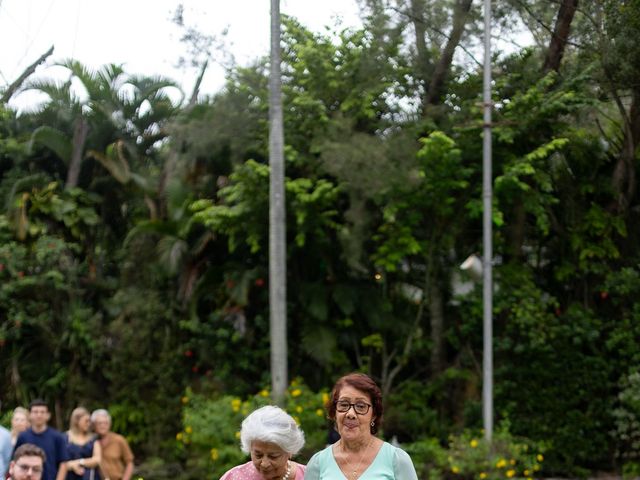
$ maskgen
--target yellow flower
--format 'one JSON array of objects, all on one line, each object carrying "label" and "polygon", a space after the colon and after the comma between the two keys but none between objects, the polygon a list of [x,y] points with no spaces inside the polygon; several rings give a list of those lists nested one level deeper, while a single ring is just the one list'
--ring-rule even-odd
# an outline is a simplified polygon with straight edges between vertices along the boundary
[{"label": "yellow flower", "polygon": [[325,392],[323,393],[322,394],[322,399],[323,405],[326,405],[329,401],[329,394]]},{"label": "yellow flower", "polygon": [[210,451],[210,455],[212,460],[215,461],[219,458],[219,453],[217,449],[216,448],[212,448]]},{"label": "yellow flower", "polygon": [[509,461],[510,465],[514,465],[516,464],[516,460],[514,459],[512,459]]},{"label": "yellow flower", "polygon": [[260,397],[261,396],[264,397],[268,397],[269,395],[269,391],[265,389],[264,389],[259,392]]},{"label": "yellow flower", "polygon": [[183,404],[187,404],[189,401],[189,397],[185,396],[184,395],[181,399],[181,401]]},{"label": "yellow flower", "polygon": [[291,392],[292,397],[297,397],[301,395],[302,393],[303,392],[299,389],[296,389]]},{"label": "yellow flower", "polygon": [[525,477],[529,477],[530,475],[530,474],[529,470],[527,470],[525,469],[523,473],[523,474]]},{"label": "yellow flower", "polygon": [[236,439],[240,439],[241,435],[241,432],[240,431],[236,431],[235,433],[235,437]]},{"label": "yellow flower", "polygon": [[316,415],[322,417],[324,415],[324,411],[320,408],[316,410]]},{"label": "yellow flower", "polygon": [[472,439],[470,442],[470,445],[472,448],[476,448],[478,445],[478,441],[476,439]]},{"label": "yellow flower", "polygon": [[484,472],[482,472],[479,474],[479,478],[481,479],[485,479],[487,476],[488,475]]},{"label": "yellow flower", "polygon": [[231,406],[233,411],[235,412],[239,412],[240,408],[242,403],[240,399],[233,399],[231,402]]},{"label": "yellow flower", "polygon": [[297,379],[293,379],[290,383],[291,386],[297,386],[299,382],[298,381]]},{"label": "yellow flower", "polygon": [[303,411],[303,407],[301,406],[297,406],[295,409],[297,413],[302,413]]},{"label": "yellow flower", "polygon": [[193,431],[193,430],[191,426],[187,426],[185,427],[185,431],[187,434],[191,434]]},{"label": "yellow flower", "polygon": [[451,470],[454,474],[458,474],[460,470],[459,471],[459,467],[455,466],[453,466],[452,468],[451,466]]},{"label": "yellow flower", "polygon": [[183,438],[183,434],[182,432],[178,432],[176,435],[176,440],[181,441]]},{"label": "yellow flower", "polygon": [[516,471],[512,469],[511,469],[506,472],[506,476],[509,478],[513,478],[511,477],[515,476]]},{"label": "yellow flower", "polygon": [[538,465],[534,465],[533,467],[533,471],[536,472],[540,470],[540,466]]},{"label": "yellow flower", "polygon": [[504,459],[500,459],[496,464],[496,467],[499,468],[504,468],[507,464],[507,463]]},{"label": "yellow flower", "polygon": [[544,458],[542,454],[538,454],[536,457],[536,459],[539,461],[537,462],[541,462],[545,459]]}]

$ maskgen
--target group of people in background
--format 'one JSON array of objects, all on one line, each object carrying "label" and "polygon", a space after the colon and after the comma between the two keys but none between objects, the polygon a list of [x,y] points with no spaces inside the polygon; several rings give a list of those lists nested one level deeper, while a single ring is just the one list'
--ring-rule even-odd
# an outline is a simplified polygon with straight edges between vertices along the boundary
[{"label": "group of people in background", "polygon": [[383,406],[381,390],[369,376],[359,373],[351,373],[340,378],[334,386],[326,407],[329,419],[333,422],[340,439],[313,455],[306,466],[293,461],[292,457],[304,447],[304,434],[291,416],[277,406],[266,406],[256,410],[246,417],[242,423],[240,435],[242,451],[251,455],[251,461],[233,468],[223,475],[221,480],[408,480],[417,480],[417,474],[410,456],[403,450],[377,437],[383,418]]},{"label": "group of people in background", "polygon": [[48,425],[51,416],[47,403],[42,400],[33,400],[27,409],[20,407],[16,408],[13,413],[10,432],[0,426],[0,479],[25,480],[130,480],[133,473],[133,454],[125,438],[111,431],[111,417],[107,410],[99,409],[91,413],[84,407],[75,408],[70,416],[69,430],[62,433]]},{"label": "group of people in background", "polygon": [[[250,456],[251,460],[226,472],[220,480],[417,480],[417,474],[410,456],[403,450],[377,437],[383,418],[383,403],[380,388],[369,376],[359,373],[351,373],[340,378],[334,386],[327,405],[327,416],[334,424],[340,439],[313,455],[306,466],[291,459],[303,448],[305,441],[304,433],[293,418],[279,407],[270,405],[257,409],[246,417],[242,423],[240,435],[241,449]],[[133,456],[125,438],[110,431],[111,419],[106,410],[96,410],[90,415],[86,409],[78,407],[71,414],[69,431],[63,434],[48,426],[50,415],[46,402],[37,400],[31,403],[28,413],[29,427],[13,434],[6,432],[13,456],[8,468],[9,478],[15,480],[130,480],[133,470]],[[16,426],[17,431],[25,426],[25,419],[17,419],[22,426]],[[21,409],[13,414],[26,414]]]}]

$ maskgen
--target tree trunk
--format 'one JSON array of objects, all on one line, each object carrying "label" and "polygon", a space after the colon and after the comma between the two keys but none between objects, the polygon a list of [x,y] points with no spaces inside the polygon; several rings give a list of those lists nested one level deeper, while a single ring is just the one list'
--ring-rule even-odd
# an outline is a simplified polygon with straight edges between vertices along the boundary
[{"label": "tree trunk", "polygon": [[269,126],[270,199],[269,212],[269,277],[271,362],[272,398],[275,403],[283,405],[288,382],[287,355],[286,280],[286,243],[284,175],[284,140],[282,102],[280,32],[280,0],[271,0],[271,42],[269,92]]},{"label": "tree trunk", "polygon": [[427,93],[429,62],[429,53],[426,42],[426,22],[424,16],[425,7],[424,0],[411,0],[411,18],[414,28],[417,59],[415,67],[416,74],[423,89],[422,95],[423,99],[423,106],[427,104]]},{"label": "tree trunk", "polygon": [[554,29],[546,55],[543,69],[546,73],[552,70],[558,72],[561,62],[568,40],[571,24],[578,6],[578,0],[562,0],[558,13]]},{"label": "tree trunk", "polygon": [[193,89],[187,109],[190,110],[196,105],[199,92],[203,77],[205,73],[208,66],[208,60],[206,60],[202,66],[200,72]]},{"label": "tree trunk", "polygon": [[89,128],[87,121],[84,117],[81,116],[76,119],[73,140],[73,148],[69,168],[67,173],[66,186],[67,189],[73,188],[77,186],[83,157],[85,143]]},{"label": "tree trunk", "polygon": [[31,74],[35,72],[37,66],[44,62],[54,51],[54,46],[51,46],[49,50],[36,60],[34,63],[27,67],[17,80],[12,83],[3,94],[2,98],[0,100],[3,104],[4,103],[8,102],[15,92],[19,89],[22,84]]},{"label": "tree trunk", "polygon": [[441,56],[435,67],[427,93],[425,105],[425,112],[429,105],[439,105],[446,79],[451,68],[454,53],[461,40],[466,24],[468,16],[473,0],[459,0],[454,10],[452,29]]},{"label": "tree trunk", "polygon": [[443,370],[444,352],[444,314],[442,290],[439,284],[438,284],[433,277],[429,283],[429,300],[430,324],[432,347],[430,358],[430,371],[432,378],[436,376]]},{"label": "tree trunk", "polygon": [[628,115],[625,115],[624,108],[621,113],[624,115],[624,134],[622,148],[614,169],[612,180],[613,187],[617,197],[617,211],[624,211],[628,208],[636,191],[637,185],[635,162],[636,152],[640,143],[640,88],[634,88],[632,91],[632,100]]}]

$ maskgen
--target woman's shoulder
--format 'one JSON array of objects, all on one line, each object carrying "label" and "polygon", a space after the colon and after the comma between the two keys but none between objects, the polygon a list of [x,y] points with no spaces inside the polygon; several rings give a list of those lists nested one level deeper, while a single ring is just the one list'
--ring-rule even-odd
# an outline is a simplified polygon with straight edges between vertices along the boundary
[{"label": "woman's shoulder", "polygon": [[385,441],[384,440],[377,455],[383,458],[394,463],[400,462],[403,463],[407,461],[407,460],[411,461],[408,453],[401,448],[390,443]]},{"label": "woman's shoulder", "polygon": [[414,465],[410,456],[406,451],[399,447],[386,442],[385,441],[381,449],[384,450],[391,461],[395,472],[396,472],[396,478],[403,478],[411,480],[417,480],[417,477]]},{"label": "woman's shoulder", "polygon": [[255,468],[250,460],[249,462],[233,467],[223,474],[220,480],[252,480],[255,472]]},{"label": "woman's shoulder", "polygon": [[306,466],[302,464],[295,462],[290,462],[294,464],[295,474],[294,478],[297,480],[301,480],[304,478],[305,474]]},{"label": "woman's shoulder", "polygon": [[309,461],[308,465],[312,463],[312,462],[325,461],[333,455],[332,450],[333,446],[334,445],[330,444],[323,449],[317,452],[313,455]]}]

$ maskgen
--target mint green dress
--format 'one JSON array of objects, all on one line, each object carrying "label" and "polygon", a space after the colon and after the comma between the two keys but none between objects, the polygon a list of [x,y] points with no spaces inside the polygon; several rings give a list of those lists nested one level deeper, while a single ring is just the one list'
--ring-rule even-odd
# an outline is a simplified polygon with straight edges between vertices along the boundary
[{"label": "mint green dress", "polygon": [[[410,457],[405,451],[386,442],[385,441],[373,461],[369,466],[358,478],[358,480],[417,480],[417,475],[414,466]],[[335,460],[331,445],[323,450],[315,454],[310,460],[307,465],[304,480],[344,480],[346,478]]]}]

